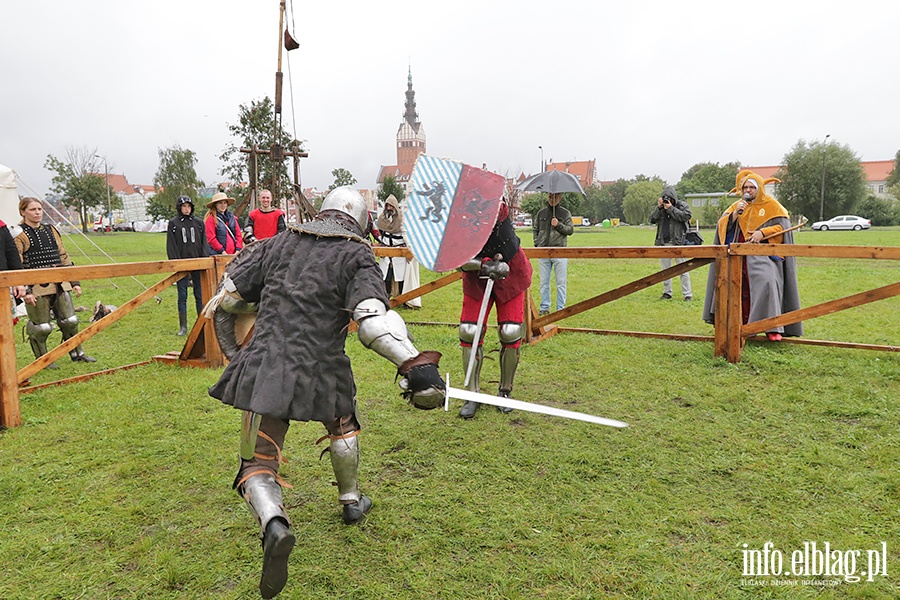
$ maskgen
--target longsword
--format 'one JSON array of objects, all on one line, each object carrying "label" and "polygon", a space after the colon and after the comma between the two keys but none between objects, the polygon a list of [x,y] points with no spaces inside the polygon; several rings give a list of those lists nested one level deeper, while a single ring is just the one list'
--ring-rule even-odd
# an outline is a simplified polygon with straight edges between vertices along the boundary
[{"label": "longsword", "polygon": [[487,278],[482,302],[477,322],[476,335],[470,355],[464,382],[464,386],[468,387],[473,370],[477,352],[478,346],[481,340],[482,331],[485,321],[487,308],[494,283],[494,279]]},{"label": "longsword", "polygon": [[449,399],[451,398],[491,405],[518,410],[566,418],[619,428],[629,427],[627,423],[620,421],[573,411],[566,410],[523,401],[449,387],[449,372],[446,379],[444,411],[449,410]]}]

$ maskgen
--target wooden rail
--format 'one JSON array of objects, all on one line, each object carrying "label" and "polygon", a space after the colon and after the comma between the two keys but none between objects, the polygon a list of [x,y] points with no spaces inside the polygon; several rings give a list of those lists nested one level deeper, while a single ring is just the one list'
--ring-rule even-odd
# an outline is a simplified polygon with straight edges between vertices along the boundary
[{"label": "wooden rail", "polygon": [[[727,246],[591,247],[525,248],[528,259],[547,258],[599,259],[684,258],[684,262],[636,280],[544,316],[540,316],[529,293],[526,303],[526,342],[534,344],[561,331],[679,340],[712,340],[715,355],[734,363],[739,362],[744,345],[749,338],[778,326],[810,319],[900,295],[900,282],[801,309],[775,317],[744,325],[741,321],[742,260],[744,256],[786,256],[855,259],[900,260],[900,247],[745,244]],[[713,337],[693,335],[561,327],[558,323],[573,316],[657,284],[713,262],[717,265],[715,314],[720,316],[716,320]],[[898,345],[883,345],[789,338],[782,341],[790,343],[900,352]],[[392,300],[394,306],[431,291],[459,278],[459,273],[446,276],[425,286],[441,283],[434,288],[414,290]],[[376,248],[376,255],[413,257],[407,248]]]},{"label": "wooden rail", "polygon": [[[13,286],[75,280],[82,281],[140,275],[163,275],[162,279],[115,310],[17,371],[11,297],[7,292],[0,293],[0,427],[15,427],[21,424],[19,401],[20,388],[35,374],[76,347],[123,318],[167,288],[187,272],[201,271],[202,296],[205,301],[212,297],[226,265],[234,257],[218,256],[205,258],[117,264],[64,267],[32,270],[0,271],[0,290]],[[213,367],[223,365],[224,359],[215,338],[211,322],[200,317],[192,330],[181,356],[174,357],[188,364]],[[83,381],[99,375],[133,367],[133,364],[82,375],[64,380],[66,382]],[[64,382],[53,382],[43,386],[59,384]]]},{"label": "wooden rail", "polygon": [[[683,340],[712,341],[715,355],[734,363],[739,362],[746,339],[773,327],[825,315],[900,295],[900,282],[808,307],[779,316],[744,325],[741,321],[742,259],[748,255],[766,256],[770,255],[852,259],[900,260],[900,247],[826,246],[798,245],[736,244],[730,246],[526,248],[528,258],[624,259],[685,258],[684,262],[630,282],[545,316],[539,316],[530,295],[526,304],[526,341],[533,344],[560,331]],[[11,299],[7,293],[0,293],[0,427],[15,427],[21,424],[19,405],[20,387],[33,375],[72,349],[126,316],[187,272],[200,270],[203,300],[211,298],[231,255],[205,258],[18,271],[0,271],[0,288],[65,280],[87,280],[139,275],[163,275],[161,280],[108,315],[21,369],[17,370]],[[706,336],[559,327],[558,322],[713,262],[717,267],[714,336]],[[187,337],[182,352],[154,358],[185,366],[218,367],[225,363],[210,321],[200,316]],[[459,281],[460,272],[451,272],[392,299],[390,305],[395,306]],[[790,343],[876,350],[900,351],[900,347],[804,339],[789,339]],[[42,385],[55,385],[77,381],[136,366],[127,365]],[[375,247],[376,256],[412,256],[408,249]]]}]

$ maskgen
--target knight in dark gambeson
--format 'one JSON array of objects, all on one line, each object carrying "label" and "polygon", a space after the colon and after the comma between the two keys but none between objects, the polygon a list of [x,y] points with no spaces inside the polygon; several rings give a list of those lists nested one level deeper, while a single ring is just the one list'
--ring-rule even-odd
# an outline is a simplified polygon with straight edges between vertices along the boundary
[{"label": "knight in dark gambeson", "polygon": [[[328,193],[314,221],[289,226],[285,232],[252,244],[229,265],[220,290],[207,307],[207,315],[212,314],[221,347],[231,361],[209,394],[243,411],[240,467],[233,486],[246,501],[259,524],[263,547],[263,564],[259,588],[264,599],[276,596],[286,583],[288,559],[296,540],[283,501],[279,468],[289,421],[317,421],[325,425],[328,447],[345,525],[361,523],[373,504],[359,489],[358,478],[360,425],[356,415],[356,388],[345,344],[351,317],[358,325],[358,340],[397,366],[405,396],[418,408],[429,409],[442,405],[444,384],[437,371],[439,352],[419,352],[410,341],[403,318],[390,309],[378,265],[368,241],[368,212],[362,195],[348,187],[339,187]],[[252,336],[245,344],[236,346],[235,318],[256,312]]]}]

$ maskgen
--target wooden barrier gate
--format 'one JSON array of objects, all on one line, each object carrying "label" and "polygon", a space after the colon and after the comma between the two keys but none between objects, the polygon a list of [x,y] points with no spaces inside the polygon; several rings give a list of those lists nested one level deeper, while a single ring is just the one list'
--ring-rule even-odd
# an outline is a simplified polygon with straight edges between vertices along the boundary
[{"label": "wooden barrier gate", "polygon": [[[900,260],[900,247],[824,246],[796,245],[735,244],[730,246],[525,248],[528,258],[626,259],[685,258],[685,262],[638,279],[545,316],[539,316],[529,296],[526,306],[526,341],[534,344],[561,331],[565,331],[713,342],[715,356],[738,363],[746,340],[773,327],[837,312],[900,294],[899,282],[745,325],[741,323],[742,258],[751,255]],[[200,271],[204,302],[212,296],[231,255],[194,259],[84,266],[18,271],[0,271],[0,288],[68,280],[87,280],[150,274],[166,274],[162,280],[106,316],[21,369],[17,370],[11,298],[8,293],[0,293],[0,428],[16,427],[21,424],[19,405],[20,387],[33,375],[75,347],[124,317],[190,271]],[[564,319],[628,295],[716,261],[717,268],[715,313],[726,317],[716,319],[713,336],[564,328],[556,324]],[[187,366],[218,367],[224,365],[224,359],[215,337],[211,321],[200,316],[190,332],[181,351],[153,358],[157,360]],[[390,300],[393,307],[454,283],[462,277],[460,272],[452,272]],[[892,346],[790,338],[781,342],[900,352],[900,346]],[[135,366],[126,365],[43,385],[55,385],[83,380]],[[412,256],[407,249],[375,247],[376,256]]]}]

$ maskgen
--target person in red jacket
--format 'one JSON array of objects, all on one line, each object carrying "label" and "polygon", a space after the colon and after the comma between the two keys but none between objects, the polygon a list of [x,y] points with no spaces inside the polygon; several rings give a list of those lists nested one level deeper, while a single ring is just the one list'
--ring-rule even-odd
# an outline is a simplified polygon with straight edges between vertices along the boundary
[{"label": "person in red jacket", "polygon": [[208,209],[205,219],[205,229],[207,241],[213,254],[234,254],[243,248],[243,237],[236,218],[234,214],[227,208],[234,204],[235,200],[224,193],[220,192],[215,194],[206,205]]},{"label": "person in red jacket", "polygon": [[284,211],[273,206],[272,192],[267,189],[262,189],[259,193],[259,207],[249,212],[247,223],[244,228],[244,239],[249,243],[261,239],[270,238],[286,229]]}]

